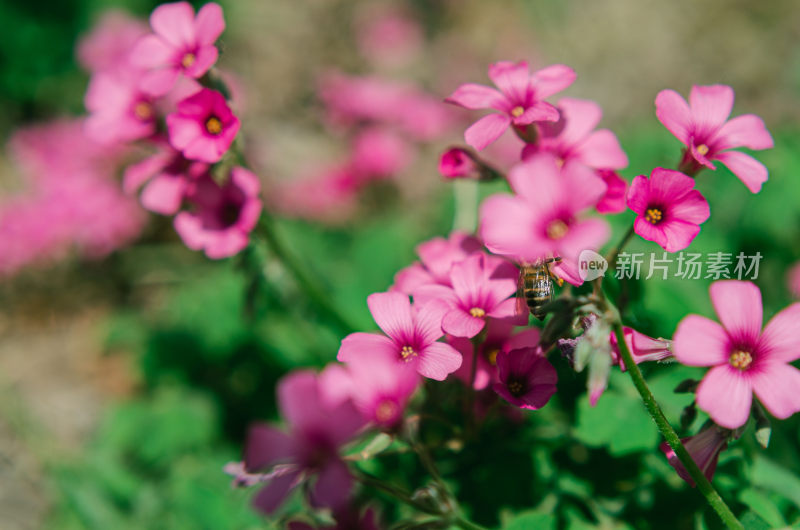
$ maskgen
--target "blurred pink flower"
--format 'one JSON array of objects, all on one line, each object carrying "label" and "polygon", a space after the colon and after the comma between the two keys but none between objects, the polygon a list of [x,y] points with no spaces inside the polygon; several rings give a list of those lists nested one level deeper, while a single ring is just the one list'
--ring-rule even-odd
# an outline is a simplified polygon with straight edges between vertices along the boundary
[{"label": "blurred pink flower", "polygon": [[228,106],[223,95],[216,91],[205,88],[178,103],[176,111],[167,115],[166,120],[170,143],[188,159],[211,163],[219,161],[232,143],[240,127],[240,122]]},{"label": "blurred pink flower", "polygon": [[349,164],[339,164],[334,166],[313,168],[308,174],[278,185],[272,190],[268,199],[272,208],[286,215],[327,222],[340,222],[350,216],[357,207],[356,199],[361,184]]},{"label": "blurred pink flower", "polygon": [[[730,432],[712,424],[700,430],[697,435],[680,439],[690,455],[708,480],[712,480],[717,466],[719,455],[727,446],[730,435]],[[659,448],[666,456],[670,465],[676,470],[680,477],[692,486],[696,486],[694,481],[671,447],[664,441]]]},{"label": "blurred pink flower", "polygon": [[523,128],[535,122],[560,120],[558,110],[543,99],[563,90],[572,84],[576,76],[572,69],[563,65],[552,65],[531,74],[527,62],[523,61],[517,63],[503,61],[489,65],[489,77],[500,90],[471,83],[462,85],[444,101],[469,109],[492,109],[498,111],[477,121],[464,132],[465,142],[480,151],[496,140],[512,125],[519,128]]},{"label": "blurred pink flower", "polygon": [[710,215],[709,204],[700,192],[694,189],[695,180],[677,171],[660,168],[654,168],[649,178],[643,175],[634,178],[627,193],[627,204],[637,215],[634,224],[634,231],[643,238],[657,243],[668,252],[674,252],[687,248],[700,231],[700,224],[706,221]]},{"label": "blurred pink flower", "polygon": [[85,97],[85,105],[89,115],[86,121],[86,134],[96,142],[107,144],[130,141],[150,137],[156,132],[158,115],[154,98],[136,87],[134,75],[131,71],[123,76],[100,71],[92,76]]},{"label": "blurred pink flower", "polygon": [[793,304],[773,317],[762,332],[762,305],[761,294],[757,286],[750,282],[731,280],[715,281],[710,288],[711,300],[722,325],[699,315],[689,315],[680,322],[673,338],[673,352],[676,359],[685,365],[711,367],[698,387],[696,397],[697,403],[717,424],[730,429],[735,429],[745,424],[749,416],[753,391],[772,416],[784,419],[800,410],[800,371],[789,364],[800,357],[800,336],[797,332],[800,315],[800,303]]},{"label": "blurred pink flower", "polygon": [[[626,345],[631,353],[636,364],[648,361],[658,361],[672,357],[671,346],[671,341],[663,339],[655,339],[626,326],[623,329],[623,334]],[[611,332],[609,339],[611,344],[611,353],[614,364],[619,364],[622,371],[626,370],[625,364],[621,357],[619,350],[619,345],[615,333]]]},{"label": "blurred pink flower", "polygon": [[499,381],[492,386],[493,390],[509,403],[524,409],[537,410],[545,406],[556,390],[557,375],[556,371],[542,353],[540,348],[527,347],[512,350],[508,352],[502,351],[496,357]]},{"label": "blurred pink flower", "polygon": [[353,172],[361,182],[379,178],[383,178],[393,176],[403,171],[412,162],[414,154],[412,149],[402,137],[388,129],[376,127],[370,127],[360,131],[353,141],[350,165]]},{"label": "blurred pink flower", "polygon": [[420,53],[423,43],[423,33],[418,22],[399,10],[391,8],[381,8],[381,12],[372,9],[360,14],[357,30],[357,39],[360,52],[371,62],[377,66],[386,66],[393,67],[405,65]]},{"label": "blurred pink flower", "polygon": [[526,145],[522,155],[524,160],[539,152],[549,152],[555,155],[560,164],[570,160],[575,160],[594,169],[621,169],[627,167],[628,159],[614,133],[607,129],[594,130],[602,116],[602,110],[598,104],[589,100],[569,98],[562,98],[558,103],[560,118],[557,122],[543,122],[538,125],[540,133],[535,143]]},{"label": "blurred pink flower", "polygon": [[317,477],[310,489],[310,502],[317,507],[343,508],[348,501],[353,481],[346,464],[339,455],[339,448],[351,440],[364,425],[364,420],[350,401],[332,403],[323,396],[319,379],[312,371],[297,371],[285,376],[279,383],[277,388],[279,409],[288,426],[288,434],[265,424],[255,424],[249,431],[244,453],[245,471],[250,474],[271,469],[271,479],[256,495],[253,502],[256,508],[270,515],[283,503],[289,493],[303,481],[311,477]]},{"label": "blurred pink flower", "polygon": [[138,39],[147,33],[147,26],[139,20],[122,11],[116,10],[110,10],[105,12],[94,25],[90,33],[82,37],[77,46],[77,59],[85,69],[93,73],[100,72],[118,73],[131,67],[129,60],[130,53]]},{"label": "blurred pink flower", "polygon": [[165,95],[172,88],[181,73],[195,79],[199,78],[211,68],[218,58],[218,51],[214,44],[225,28],[225,24],[221,7],[213,2],[204,5],[195,16],[194,8],[187,1],[159,5],[150,15],[150,24],[154,33],[141,38],[136,44],[131,53],[131,62],[145,70],[139,82],[140,89],[157,96]]},{"label": "blurred pink flower", "polygon": [[597,213],[606,214],[620,213],[626,210],[626,201],[627,181],[614,171],[606,169],[601,169],[596,171],[606,184],[607,188],[606,193],[596,206]]},{"label": "blurred pink flower", "polygon": [[481,253],[476,253],[452,265],[449,276],[453,288],[442,285],[434,284],[422,285],[412,293],[416,303],[424,304],[437,300],[445,302],[449,308],[442,319],[442,331],[458,337],[472,338],[482,331],[489,319],[507,319],[518,325],[527,324],[527,313],[523,321],[516,314],[516,298],[512,296],[516,293],[518,272],[517,268],[507,261]]},{"label": "blurred pink flower", "polygon": [[800,263],[797,263],[790,269],[787,275],[787,281],[789,290],[793,297],[800,298]]},{"label": "blurred pink flower", "polygon": [[443,177],[450,178],[478,177],[480,168],[471,155],[470,152],[463,148],[453,147],[444,152],[440,157],[439,168],[439,172]]},{"label": "blurred pink flower", "polygon": [[757,150],[772,148],[774,143],[761,118],[750,113],[728,120],[734,103],[734,92],[731,87],[723,85],[692,86],[689,104],[674,90],[663,90],[656,97],[656,114],[660,122],[687,147],[680,168],[692,175],[704,167],[716,170],[713,160],[718,160],[724,164],[754,193],[758,193],[769,175],[766,167],[751,156],[730,149],[742,147]]},{"label": "blurred pink flower", "polygon": [[583,283],[577,273],[577,257],[582,250],[589,249],[596,250],[608,240],[610,230],[604,219],[579,219],[581,212],[595,205],[606,192],[606,185],[592,170],[579,163],[568,162],[560,170],[553,155],[542,153],[512,168],[508,176],[509,182],[516,195],[496,194],[486,199],[480,207],[480,235],[491,252],[520,261],[531,262],[556,256],[564,258],[550,268],[572,284]]},{"label": "blurred pink flower", "polygon": [[450,273],[453,264],[461,261],[470,255],[483,250],[481,243],[474,237],[460,231],[453,231],[448,238],[437,237],[418,245],[416,251],[421,261],[403,269],[395,275],[393,288],[391,289],[410,295],[421,285],[432,283],[451,286]]},{"label": "blurred pink flower", "polygon": [[191,182],[184,196],[189,205],[189,211],[182,211],[174,217],[174,227],[188,248],[194,250],[204,250],[206,255],[213,260],[232,256],[246,247],[249,241],[249,235],[258,222],[262,207],[262,202],[259,197],[260,182],[257,176],[242,167],[231,168],[229,179],[221,186],[207,173]]},{"label": "blurred pink flower", "polygon": [[388,336],[370,333],[352,333],[343,340],[337,356],[338,361],[348,363],[357,360],[364,351],[389,356],[395,359],[398,364],[411,363],[418,372],[425,377],[442,381],[462,364],[461,355],[450,345],[436,341],[444,335],[441,326],[442,318],[449,308],[443,303],[435,301],[418,308],[412,308],[407,295],[396,292],[370,294],[367,300],[372,315],[379,327]]}]

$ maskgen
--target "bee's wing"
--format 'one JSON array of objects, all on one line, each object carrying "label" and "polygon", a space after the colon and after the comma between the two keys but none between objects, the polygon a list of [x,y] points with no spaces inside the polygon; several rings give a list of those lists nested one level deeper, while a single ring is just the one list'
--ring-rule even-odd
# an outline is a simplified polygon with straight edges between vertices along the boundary
[{"label": "bee's wing", "polygon": [[526,316],[529,311],[526,300],[524,291],[525,275],[525,267],[521,265],[517,283],[516,302],[515,311],[515,315],[519,317]]}]

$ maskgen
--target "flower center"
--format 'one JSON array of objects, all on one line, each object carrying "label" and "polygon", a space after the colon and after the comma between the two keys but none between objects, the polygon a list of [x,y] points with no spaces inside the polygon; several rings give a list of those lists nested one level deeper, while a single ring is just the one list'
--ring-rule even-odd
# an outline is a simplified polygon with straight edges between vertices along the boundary
[{"label": "flower center", "polygon": [[516,118],[520,117],[524,114],[525,110],[522,106],[515,106],[511,111],[511,115]]},{"label": "flower center", "polygon": [[135,117],[142,121],[146,121],[150,120],[153,116],[153,109],[151,104],[145,101],[141,101],[136,103],[133,110]]},{"label": "flower center", "polygon": [[555,161],[558,168],[562,168],[563,167],[565,163],[565,159],[564,158],[559,156],[559,157],[556,158],[556,161]]},{"label": "flower center", "polygon": [[377,420],[382,423],[386,423],[394,419],[396,415],[398,407],[393,401],[387,399],[383,399],[377,406],[375,411],[375,415]]},{"label": "flower center", "polygon": [[487,354],[487,358],[489,362],[492,366],[496,366],[497,358],[498,355],[500,351],[499,349],[491,349]]},{"label": "flower center", "polygon": [[705,144],[700,144],[700,145],[696,147],[696,150],[700,155],[705,156],[709,151],[709,147]]},{"label": "flower center", "polygon": [[182,58],[181,63],[184,68],[189,68],[194,64],[196,60],[196,56],[192,53],[186,53]]},{"label": "flower center", "polygon": [[219,135],[222,131],[222,124],[219,118],[214,116],[210,116],[206,121],[205,125],[207,132],[213,135]]},{"label": "flower center", "polygon": [[729,362],[733,367],[743,371],[747,370],[752,364],[753,360],[751,353],[741,350],[736,350],[730,355]]},{"label": "flower center", "polygon": [[411,362],[412,358],[417,356],[417,353],[412,346],[403,346],[400,353],[402,358],[405,362]]},{"label": "flower center", "polygon": [[645,220],[654,225],[658,224],[663,218],[663,212],[658,208],[647,208],[645,215]]},{"label": "flower center", "polygon": [[518,397],[523,394],[523,385],[520,381],[512,380],[507,385],[508,390],[513,396]]},{"label": "flower center", "polygon": [[553,239],[560,239],[564,237],[568,231],[568,227],[566,223],[559,219],[551,221],[547,226],[546,231],[548,238]]},{"label": "flower center", "polygon": [[485,316],[485,310],[481,308],[477,307],[472,307],[469,312],[471,316],[477,318],[481,318]]}]

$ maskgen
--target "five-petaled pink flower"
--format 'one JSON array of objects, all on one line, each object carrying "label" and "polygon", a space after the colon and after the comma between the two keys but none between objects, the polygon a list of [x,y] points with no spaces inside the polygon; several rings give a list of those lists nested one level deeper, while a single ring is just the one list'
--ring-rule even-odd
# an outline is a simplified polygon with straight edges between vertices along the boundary
[{"label": "five-petaled pink flower", "polygon": [[580,252],[586,249],[597,249],[606,242],[609,236],[608,222],[601,219],[579,219],[579,213],[596,204],[606,191],[606,185],[591,169],[577,162],[567,162],[560,170],[554,156],[548,153],[542,153],[512,168],[508,176],[511,187],[518,195],[497,194],[485,200],[480,209],[480,233],[488,250],[526,263],[559,255],[563,260],[551,267],[559,276],[576,285],[582,283],[577,271],[577,259]]},{"label": "five-petaled pink flower", "polygon": [[710,290],[711,300],[722,325],[699,315],[689,315],[680,322],[673,338],[673,352],[676,359],[686,365],[712,367],[697,389],[697,405],[718,424],[729,429],[735,429],[745,424],[749,416],[753,392],[770,413],[782,420],[800,410],[800,371],[789,364],[800,357],[800,334],[797,329],[800,318],[800,303],[795,303],[774,316],[762,331],[762,303],[760,290],[750,281],[724,280],[712,283]]},{"label": "five-petaled pink flower", "polygon": [[255,497],[252,503],[262,512],[271,514],[280,506],[291,491],[301,483],[311,477],[317,477],[309,492],[312,505],[319,507],[341,508],[346,505],[353,481],[346,465],[339,453],[339,448],[353,438],[365,423],[362,417],[350,401],[333,402],[325,397],[320,377],[310,371],[305,370],[289,374],[280,381],[277,388],[279,409],[289,428],[287,433],[265,424],[255,424],[249,431],[244,453],[244,471],[249,475],[268,470],[258,480],[266,483]]},{"label": "five-petaled pink flower", "polygon": [[85,122],[86,134],[90,139],[103,144],[132,141],[152,136],[156,132],[158,113],[154,98],[136,87],[129,75],[122,76],[107,72],[99,72],[92,76],[83,101],[90,115]]},{"label": "five-petaled pink flower", "polygon": [[437,380],[443,380],[451,373],[458,369],[462,362],[461,355],[450,345],[436,341],[444,335],[441,326],[442,319],[448,308],[443,302],[435,301],[426,304],[419,309],[411,306],[408,296],[398,292],[385,292],[371,294],[367,300],[371,314],[380,328],[388,336],[370,333],[352,333],[343,340],[337,356],[338,361],[349,363],[357,361],[364,351],[390,356],[400,363],[412,363],[418,372],[425,377]]},{"label": "five-petaled pink flower", "polygon": [[700,224],[706,221],[710,215],[709,204],[699,191],[693,189],[695,180],[677,171],[660,168],[654,168],[649,179],[643,175],[635,177],[630,186],[627,197],[627,204],[637,215],[634,224],[634,229],[637,234],[647,240],[656,242],[668,252],[675,252],[688,247],[700,231]]},{"label": "five-petaled pink flower", "polygon": [[558,64],[549,66],[530,74],[528,62],[522,61],[517,63],[502,61],[489,65],[489,77],[500,90],[481,85],[470,83],[462,85],[444,101],[469,109],[491,109],[499,111],[482,118],[469,127],[465,132],[465,139],[468,144],[476,149],[481,150],[499,138],[511,125],[523,130],[535,122],[559,120],[559,111],[553,106],[543,100],[548,97],[563,90],[572,84],[576,77],[575,72],[567,66]]},{"label": "five-petaled pink flower", "polygon": [[527,347],[498,353],[496,361],[499,381],[493,385],[493,390],[509,403],[524,409],[537,410],[543,407],[556,391],[557,372],[542,353],[540,348]]},{"label": "five-petaled pink flower", "polygon": [[452,288],[436,284],[423,285],[413,293],[415,302],[425,304],[433,300],[445,301],[449,308],[442,321],[443,332],[459,337],[472,338],[482,331],[488,319],[514,319],[519,326],[527,323],[527,313],[522,321],[516,314],[516,299],[512,295],[516,292],[518,272],[517,268],[507,261],[481,253],[476,253],[452,266],[450,273]]},{"label": "five-petaled pink flower", "polygon": [[154,33],[141,38],[136,44],[131,53],[131,62],[146,70],[140,81],[140,87],[148,93],[159,96],[167,93],[173,86],[181,73],[195,79],[199,78],[211,68],[218,58],[218,49],[213,45],[225,28],[225,24],[221,7],[215,3],[209,3],[203,6],[196,15],[191,5],[187,1],[159,5],[150,15],[150,23]]},{"label": "five-petaled pink flower", "polygon": [[761,118],[750,113],[728,120],[733,106],[734,92],[731,87],[723,85],[693,86],[688,103],[674,90],[663,90],[656,97],[656,114],[660,122],[687,147],[680,168],[692,174],[704,167],[716,170],[713,160],[718,160],[724,164],[754,193],[758,193],[769,175],[766,167],[749,155],[730,149],[742,147],[758,150],[773,148],[773,140]]},{"label": "five-petaled pink flower", "polygon": [[170,113],[166,118],[170,143],[188,159],[211,163],[219,161],[232,143],[240,127],[240,122],[228,106],[223,95],[216,91],[205,88],[178,103],[176,112]]},{"label": "five-petaled pink flower", "polygon": [[203,250],[210,259],[218,259],[234,255],[246,247],[249,241],[249,235],[257,223],[262,207],[262,202],[259,197],[260,182],[257,176],[242,167],[233,167],[226,183],[220,185],[207,173],[191,182],[184,196],[190,207],[190,211],[182,211],[174,219],[174,227],[188,248],[195,250]]}]

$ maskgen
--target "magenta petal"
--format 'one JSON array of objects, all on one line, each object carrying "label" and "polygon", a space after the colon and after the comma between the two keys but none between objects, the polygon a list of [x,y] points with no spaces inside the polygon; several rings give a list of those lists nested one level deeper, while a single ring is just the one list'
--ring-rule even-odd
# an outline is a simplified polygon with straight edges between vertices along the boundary
[{"label": "magenta petal", "polygon": [[468,109],[479,109],[490,108],[498,110],[504,110],[507,105],[505,98],[501,93],[494,89],[483,85],[468,83],[458,87],[445,101]]},{"label": "magenta petal", "polygon": [[773,416],[780,419],[785,419],[792,415],[800,410],[800,374],[800,370],[790,365],[777,362],[768,362],[758,366],[753,372],[752,381],[753,389],[760,401]]},{"label": "magenta petal", "polygon": [[608,241],[611,231],[609,224],[603,219],[592,218],[574,223],[570,228],[568,233],[560,240],[558,248],[561,255],[567,258],[577,258],[582,250],[597,250]]},{"label": "magenta petal", "polygon": [[529,70],[528,63],[524,61],[516,63],[508,61],[501,61],[490,65],[488,69],[488,74],[493,83],[500,89],[505,96],[514,101],[524,101],[526,95],[529,87]]},{"label": "magenta petal", "polygon": [[151,34],[143,37],[138,40],[130,52],[129,59],[134,65],[145,68],[154,68],[167,65],[174,56],[175,50],[166,43],[163,39],[156,35]]},{"label": "magenta petal", "polygon": [[[562,197],[568,198],[570,206],[573,212],[594,206],[605,194],[607,190],[607,184],[597,173],[585,165],[573,159],[567,162],[562,169],[562,175],[564,182],[561,187]],[[573,190],[581,190],[580,194],[573,193]]]},{"label": "magenta petal", "polygon": [[423,285],[417,288],[411,293],[413,297],[415,306],[422,307],[431,302],[437,300],[444,302],[450,307],[454,306],[459,302],[456,294],[452,288],[444,285],[431,283],[432,284]]},{"label": "magenta petal", "polygon": [[650,223],[641,215],[634,220],[634,232],[645,240],[652,241],[666,249],[666,248],[669,243],[666,235],[663,229],[664,224],[663,223],[657,226]]},{"label": "magenta petal", "polygon": [[[560,98],[558,103],[558,107],[561,111],[565,123],[563,129],[557,138],[567,146],[574,146],[581,142],[592,132],[599,122],[602,116],[602,111],[599,105],[593,101],[589,100],[570,98]],[[610,166],[595,166],[598,167],[612,167]]]},{"label": "magenta petal", "polygon": [[549,400],[556,391],[557,373],[554,367],[543,357],[539,357],[531,370],[533,374],[528,378],[529,390],[521,397],[525,404],[524,408],[533,410],[537,410],[546,405]]},{"label": "magenta petal", "polygon": [[757,286],[751,282],[734,280],[721,280],[713,283],[710,287],[710,295],[712,303],[721,322],[730,336],[736,339],[745,340],[751,344],[755,345],[761,332],[763,314],[761,294]]},{"label": "magenta petal", "polygon": [[682,364],[690,366],[712,366],[727,363],[729,355],[728,347],[729,339],[725,329],[719,324],[707,318],[697,315],[688,315],[679,324],[674,334],[672,348],[674,357]]},{"label": "magenta petal", "polygon": [[692,86],[689,99],[693,120],[699,131],[708,133],[723,125],[731,113],[734,100],[734,92],[731,87],[724,85],[713,85],[709,86]]},{"label": "magenta petal", "polygon": [[482,150],[502,135],[507,129],[512,121],[507,115],[494,113],[486,116],[473,123],[465,132],[464,136],[466,143],[478,150]]},{"label": "magenta petal", "polygon": [[302,428],[309,424],[313,425],[321,413],[316,406],[310,406],[310,403],[318,403],[319,399],[316,373],[310,370],[292,371],[278,382],[277,391],[278,399],[281,415],[290,426]]},{"label": "magenta petal", "polygon": [[627,196],[627,204],[629,208],[638,214],[644,215],[649,203],[649,194],[650,182],[646,175],[640,175],[635,177],[634,177],[628,189]]},{"label": "magenta petal", "polygon": [[161,5],[154,9],[150,17],[150,23],[155,33],[172,45],[178,48],[194,44],[195,37],[194,32],[194,10],[188,2],[176,2]]},{"label": "magenta petal", "polygon": [[521,116],[512,119],[512,122],[516,125],[528,125],[534,122],[543,122],[541,121],[556,122],[559,120],[560,116],[557,108],[547,102],[539,101],[527,108]]},{"label": "magenta petal", "polygon": [[764,351],[764,356],[771,361],[790,362],[800,359],[800,334],[797,329],[800,322],[800,303],[795,303],[784,309],[777,314],[768,322],[760,339],[759,348]]},{"label": "magenta petal", "polygon": [[385,336],[376,334],[358,332],[349,335],[343,339],[337,355],[337,361],[348,363],[358,359],[361,355],[373,355],[371,354],[392,356],[399,359],[399,353],[395,344],[391,339]]},{"label": "magenta petal", "polygon": [[395,292],[385,292],[383,293],[374,293],[367,298],[367,302],[371,313],[377,324],[387,335],[396,340],[402,340],[412,336],[414,329],[411,310],[411,305],[408,296]]},{"label": "magenta petal", "polygon": [[516,310],[517,306],[517,302],[516,298],[509,298],[502,301],[493,308],[487,315],[488,316],[495,319],[512,319],[512,323],[520,326],[527,325],[528,321],[528,315],[524,314],[518,315]]},{"label": "magenta petal", "polygon": [[698,407],[707,412],[712,419],[718,424],[729,429],[735,429],[743,425],[749,417],[752,399],[752,388],[749,380],[743,373],[728,364],[713,367],[706,375],[697,389],[696,398]]},{"label": "magenta petal", "polygon": [[172,215],[176,213],[181,205],[187,185],[187,181],[182,176],[168,175],[163,174],[155,177],[144,187],[141,196],[142,205],[149,210],[164,215]]},{"label": "magenta petal", "polygon": [[[531,245],[527,232],[533,232],[535,219],[534,214],[526,202],[517,197],[497,194],[485,199],[480,208],[480,234],[486,245],[492,252],[502,255],[534,259],[540,255],[538,249]],[[538,252],[532,257],[531,252]]]},{"label": "magenta petal", "polygon": [[218,51],[216,47],[212,45],[204,46],[197,50],[194,63],[188,68],[184,68],[184,73],[189,76],[196,79],[199,78],[209,70],[216,62],[218,58]]},{"label": "magenta petal", "polygon": [[760,117],[752,114],[747,114],[732,119],[725,123],[715,136],[714,146],[716,150],[724,150],[739,147],[745,147],[756,150],[762,150],[774,147],[774,142],[763,121]]},{"label": "magenta petal", "polygon": [[445,315],[450,309],[450,305],[441,300],[432,300],[419,307],[416,303],[414,308],[418,310],[414,318],[414,326],[417,337],[421,340],[422,344],[429,344],[437,340],[443,336],[442,326],[442,322]]},{"label": "magenta petal", "polygon": [[468,312],[459,308],[455,308],[446,313],[442,322],[442,329],[447,333],[459,337],[471,338],[476,336],[483,328],[485,324],[485,319],[471,316]]},{"label": "magenta petal", "polygon": [[345,463],[337,458],[332,460],[320,471],[312,490],[311,500],[314,507],[329,507],[335,509],[344,506],[348,501],[352,487],[352,478]]},{"label": "magenta petal", "polygon": [[210,45],[214,43],[225,29],[225,25],[222,8],[216,3],[211,2],[204,5],[198,12],[194,24],[198,44],[205,45]]},{"label": "magenta petal", "polygon": [[522,348],[531,348],[536,346],[539,344],[540,336],[540,331],[536,328],[531,327],[516,334],[509,338],[503,345],[502,350],[505,351],[509,351]]},{"label": "magenta petal", "polygon": [[754,158],[746,154],[735,151],[727,151],[716,154],[715,158],[727,166],[729,170],[737,176],[747,187],[753,193],[757,193],[761,190],[762,184],[768,180],[768,172],[766,167]]},{"label": "magenta petal", "polygon": [[561,64],[555,64],[539,70],[533,73],[531,77],[531,84],[533,85],[536,97],[540,99],[544,99],[569,87],[576,80],[576,72],[571,68]]},{"label": "magenta petal", "polygon": [[607,129],[603,129],[594,132],[583,142],[576,149],[576,154],[583,163],[594,168],[619,169],[625,168],[628,164],[628,159],[620,144],[615,134]]},{"label": "magenta petal", "polygon": [[272,514],[284,501],[295,485],[298,477],[298,473],[291,473],[280,476],[274,478],[256,494],[253,500],[254,507],[265,514]]},{"label": "magenta petal", "polygon": [[692,190],[669,208],[669,215],[689,223],[700,224],[706,221],[710,215],[710,211],[709,204],[700,192],[696,190]]},{"label": "magenta petal", "polygon": [[[673,219],[659,224],[657,228],[660,229],[663,236],[663,241],[657,241],[666,251],[671,253],[679,251],[689,247],[694,238],[700,233],[700,225],[687,222],[677,219]],[[637,217],[637,221],[641,219],[645,222],[648,222],[644,219]]]},{"label": "magenta petal", "polygon": [[676,91],[667,89],[669,90],[662,90],[657,96],[655,101],[657,118],[671,133],[683,143],[688,145],[692,127],[692,114],[688,104]]},{"label": "magenta petal", "polygon": [[417,369],[420,374],[431,379],[442,381],[451,373],[455,371],[461,366],[462,360],[461,354],[451,346],[447,344],[439,342],[435,342],[427,346],[420,354]]},{"label": "magenta petal", "polygon": [[163,96],[170,92],[178,79],[180,73],[177,68],[170,67],[166,67],[149,71],[143,74],[139,82],[139,86],[141,90],[152,96],[159,97]]},{"label": "magenta petal", "polygon": [[293,453],[293,441],[287,434],[273,427],[259,424],[251,427],[248,433],[246,444],[244,450],[244,464],[247,472],[257,472],[265,469],[291,457]]}]

